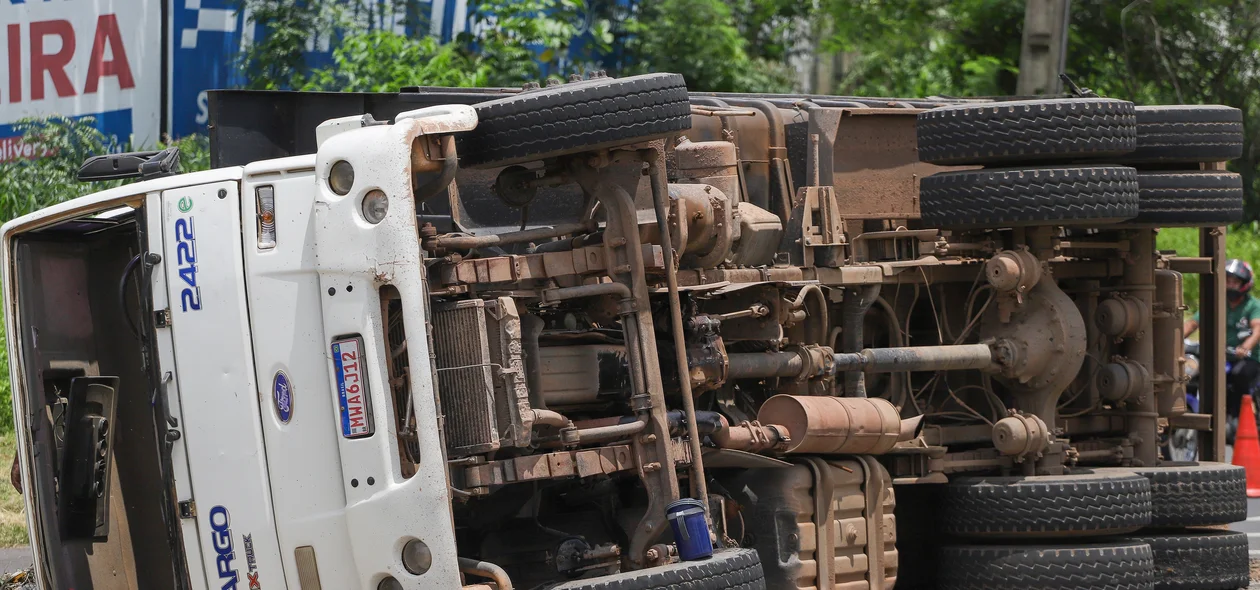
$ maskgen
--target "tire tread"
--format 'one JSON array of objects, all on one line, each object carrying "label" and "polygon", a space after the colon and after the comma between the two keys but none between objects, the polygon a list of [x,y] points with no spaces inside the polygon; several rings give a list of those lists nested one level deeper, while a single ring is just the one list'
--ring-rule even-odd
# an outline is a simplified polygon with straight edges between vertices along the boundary
[{"label": "tire tread", "polygon": [[1220,463],[1198,462],[1147,468],[1139,468],[1132,470],[1150,481],[1152,496],[1152,512],[1151,527],[1217,526],[1245,520],[1247,516],[1246,473],[1244,468]]},{"label": "tire tread", "polygon": [[920,160],[941,165],[990,164],[1044,160],[1061,160],[1120,155],[1133,151],[1137,146],[1135,107],[1131,102],[1111,99],[1069,98],[954,105],[929,110],[919,114],[916,131]]},{"label": "tire tread", "polygon": [[681,588],[692,590],[765,590],[764,574],[757,551],[750,549],[730,549],[717,551],[706,561],[680,562],[664,566],[628,572],[587,580],[576,580],[555,586],[552,590],[663,590],[673,588]]},{"label": "tire tread", "polygon": [[1115,474],[1104,476],[1066,476],[957,478],[947,484],[943,507],[943,528],[946,533],[960,537],[1033,538],[1072,536],[1093,536],[1133,532],[1151,523],[1151,484],[1146,478],[1132,474]]},{"label": "tire tread", "polygon": [[650,74],[617,79],[597,79],[528,92],[475,105],[479,120],[477,128],[457,138],[461,164],[472,167],[488,167],[649,140],[689,129],[691,124],[689,96],[682,76],[677,74]]},{"label": "tire tread", "polygon": [[942,172],[922,179],[920,189],[920,211],[925,226],[946,228],[995,227],[1007,225],[1062,225],[1107,223],[1133,218],[1139,211],[1137,172],[1132,168],[1117,166],[1070,166],[1017,169],[990,169]]},{"label": "tire tread", "polygon": [[1143,590],[1152,588],[1154,575],[1151,547],[1138,541],[1078,546],[946,546],[942,553],[941,588],[948,590],[993,590],[1017,588],[1021,590],[1057,590],[1103,588],[1118,590]]},{"label": "tire tread", "polygon": [[1121,157],[1120,161],[1132,163],[1186,163],[1228,161],[1242,157],[1244,131],[1241,111],[1235,108],[1218,105],[1161,105],[1135,107],[1137,126],[1137,149],[1131,154]]}]

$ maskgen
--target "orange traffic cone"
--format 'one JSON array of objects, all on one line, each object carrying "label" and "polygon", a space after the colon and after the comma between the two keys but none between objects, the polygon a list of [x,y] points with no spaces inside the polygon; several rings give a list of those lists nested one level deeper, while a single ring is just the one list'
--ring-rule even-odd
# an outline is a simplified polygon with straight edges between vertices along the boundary
[{"label": "orange traffic cone", "polygon": [[1233,456],[1233,464],[1244,467],[1246,471],[1247,493],[1248,498],[1260,498],[1260,438],[1258,434],[1251,395],[1244,395],[1242,399],[1238,427],[1236,432]]}]

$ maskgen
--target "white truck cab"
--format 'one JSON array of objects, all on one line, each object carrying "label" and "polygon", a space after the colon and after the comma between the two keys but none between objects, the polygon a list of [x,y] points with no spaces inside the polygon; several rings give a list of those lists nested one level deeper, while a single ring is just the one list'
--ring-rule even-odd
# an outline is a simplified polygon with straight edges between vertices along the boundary
[{"label": "white truck cab", "polygon": [[[93,194],[15,220],[2,227],[5,305],[23,485],[38,582],[46,588],[304,588],[454,588],[461,587],[427,339],[411,338],[402,357],[385,358],[389,331],[426,324],[426,296],[413,189],[414,174],[444,133],[470,129],[477,121],[472,108],[461,106],[406,113],[392,123],[334,121],[320,128],[320,153],[140,182]],[[399,428],[414,430],[418,448],[400,448]]]}]

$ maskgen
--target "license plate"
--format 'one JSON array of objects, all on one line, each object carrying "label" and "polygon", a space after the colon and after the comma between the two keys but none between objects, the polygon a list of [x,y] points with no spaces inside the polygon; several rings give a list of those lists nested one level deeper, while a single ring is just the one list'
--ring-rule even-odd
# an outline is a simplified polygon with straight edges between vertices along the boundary
[{"label": "license plate", "polygon": [[374,430],[373,426],[369,390],[363,364],[364,360],[364,350],[362,338],[356,337],[332,341],[331,348],[337,384],[337,391],[340,407],[342,435],[347,438],[359,438],[371,436]]}]

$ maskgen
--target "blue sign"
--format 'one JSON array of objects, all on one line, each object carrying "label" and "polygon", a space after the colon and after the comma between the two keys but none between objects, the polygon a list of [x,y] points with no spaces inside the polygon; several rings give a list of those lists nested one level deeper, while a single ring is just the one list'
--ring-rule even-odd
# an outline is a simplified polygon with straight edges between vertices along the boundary
[{"label": "blue sign", "polygon": [[291,418],[293,411],[293,389],[290,381],[286,374],[282,371],[278,371],[275,375],[273,381],[273,399],[275,406],[278,419],[283,423],[288,424]]},{"label": "blue sign", "polygon": [[169,92],[168,97],[169,134],[175,137],[207,132],[208,115],[207,90],[212,89],[239,87],[243,81],[236,72],[234,64],[241,47],[245,16],[237,11],[235,0],[171,0],[171,32]]}]

